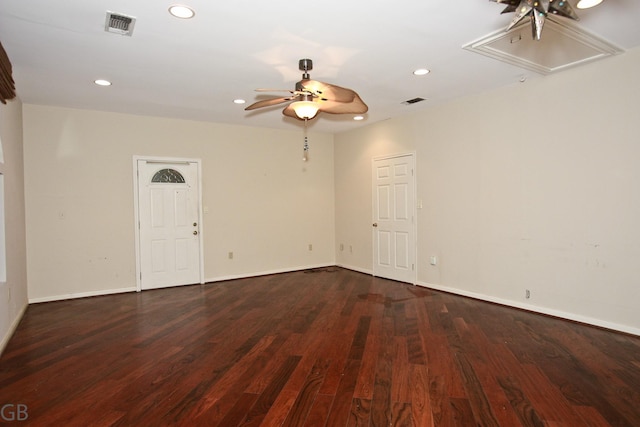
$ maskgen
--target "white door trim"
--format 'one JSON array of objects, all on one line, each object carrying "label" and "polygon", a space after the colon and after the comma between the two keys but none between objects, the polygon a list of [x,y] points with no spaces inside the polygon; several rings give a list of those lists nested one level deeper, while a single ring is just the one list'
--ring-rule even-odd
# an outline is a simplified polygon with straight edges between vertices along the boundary
[{"label": "white door trim", "polygon": [[140,160],[148,162],[183,164],[188,163],[196,163],[198,172],[198,219],[200,239],[199,240],[199,262],[200,266],[199,277],[199,283],[204,285],[204,260],[203,247],[204,233],[202,203],[202,174],[201,159],[166,157],[144,156],[133,155],[133,182],[134,204],[135,251],[136,263],[136,289],[138,293],[142,290],[141,273],[140,230],[139,223],[140,219],[139,214],[139,186],[138,163]]},{"label": "white door trim", "polygon": [[[411,230],[413,243],[413,258],[411,261],[413,265],[413,269],[411,283],[416,284],[418,267],[417,262],[418,258],[417,219],[417,176],[416,151],[411,152],[389,155],[377,156],[372,158],[371,165],[372,173],[375,168],[376,162],[382,160],[389,160],[402,157],[411,157],[413,168],[412,178],[413,194],[413,202],[412,209],[413,221],[411,225]],[[376,264],[376,229],[372,226],[372,267],[373,275],[377,277]],[[376,185],[372,178],[372,224],[376,221],[375,217],[376,209]]]}]

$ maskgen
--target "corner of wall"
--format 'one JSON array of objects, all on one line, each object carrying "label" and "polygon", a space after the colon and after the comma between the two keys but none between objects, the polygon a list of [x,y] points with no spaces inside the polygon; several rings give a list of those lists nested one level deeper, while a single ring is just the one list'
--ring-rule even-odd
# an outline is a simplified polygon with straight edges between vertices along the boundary
[{"label": "corner of wall", "polygon": [[24,177],[22,102],[18,97],[0,106],[0,138],[2,146],[2,163],[0,163],[0,172],[3,176],[4,188],[4,223],[6,252],[5,253],[5,270],[3,276],[7,280],[0,284],[0,353],[4,350],[26,310],[28,305],[26,259],[26,229]]}]

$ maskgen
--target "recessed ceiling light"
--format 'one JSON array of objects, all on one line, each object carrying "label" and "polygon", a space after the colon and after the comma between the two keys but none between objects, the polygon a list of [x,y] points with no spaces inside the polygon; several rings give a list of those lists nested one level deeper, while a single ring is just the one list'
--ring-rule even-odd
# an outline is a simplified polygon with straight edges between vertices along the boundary
[{"label": "recessed ceiling light", "polygon": [[429,69],[423,68],[419,68],[414,71],[413,74],[417,76],[422,76],[427,74],[431,71]]},{"label": "recessed ceiling light", "polygon": [[364,119],[364,116],[355,116],[354,115],[353,120],[358,121],[360,121]]},{"label": "recessed ceiling light", "polygon": [[243,104],[247,102],[243,99],[235,99],[233,102],[236,104]]},{"label": "recessed ceiling light", "polygon": [[101,86],[109,86],[113,84],[110,81],[102,79],[98,79],[94,81],[95,84]]},{"label": "recessed ceiling light", "polygon": [[169,7],[169,13],[175,17],[183,19],[188,19],[192,18],[195,14],[194,10],[187,6],[181,5],[173,5]]}]

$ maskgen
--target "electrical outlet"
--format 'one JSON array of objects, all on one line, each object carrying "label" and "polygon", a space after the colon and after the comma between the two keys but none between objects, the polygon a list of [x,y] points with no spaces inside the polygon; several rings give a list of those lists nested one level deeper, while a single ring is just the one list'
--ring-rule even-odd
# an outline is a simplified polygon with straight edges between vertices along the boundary
[{"label": "electrical outlet", "polygon": [[313,245],[311,244],[308,245],[308,250],[311,251],[313,250]]},{"label": "electrical outlet", "polygon": [[234,254],[231,250],[229,253],[228,251],[228,259],[232,260],[234,258]]},{"label": "electrical outlet", "polygon": [[430,259],[430,265],[434,266],[437,265],[437,257],[435,256],[431,256]]},{"label": "electrical outlet", "polygon": [[526,289],[525,292],[525,298],[528,299],[530,298],[530,290]]}]

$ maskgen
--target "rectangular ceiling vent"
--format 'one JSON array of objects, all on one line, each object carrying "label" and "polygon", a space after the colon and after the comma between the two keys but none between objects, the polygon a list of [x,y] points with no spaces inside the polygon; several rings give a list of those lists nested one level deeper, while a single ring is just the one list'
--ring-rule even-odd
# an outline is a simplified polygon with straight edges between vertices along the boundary
[{"label": "rectangular ceiling vent", "polygon": [[409,105],[424,101],[425,101],[425,98],[417,97],[416,98],[410,99],[403,102],[402,103],[402,104],[407,105]]},{"label": "rectangular ceiling vent", "polygon": [[587,63],[595,60],[622,53],[622,49],[568,21],[558,22],[547,18],[542,35],[541,40],[534,40],[531,33],[531,25],[529,19],[507,31],[499,30],[480,39],[463,46],[464,49],[484,55],[497,60],[545,75]]},{"label": "rectangular ceiling vent", "polygon": [[136,19],[133,17],[122,14],[107,11],[106,16],[105,27],[105,31],[122,35],[131,36],[132,34]]}]

